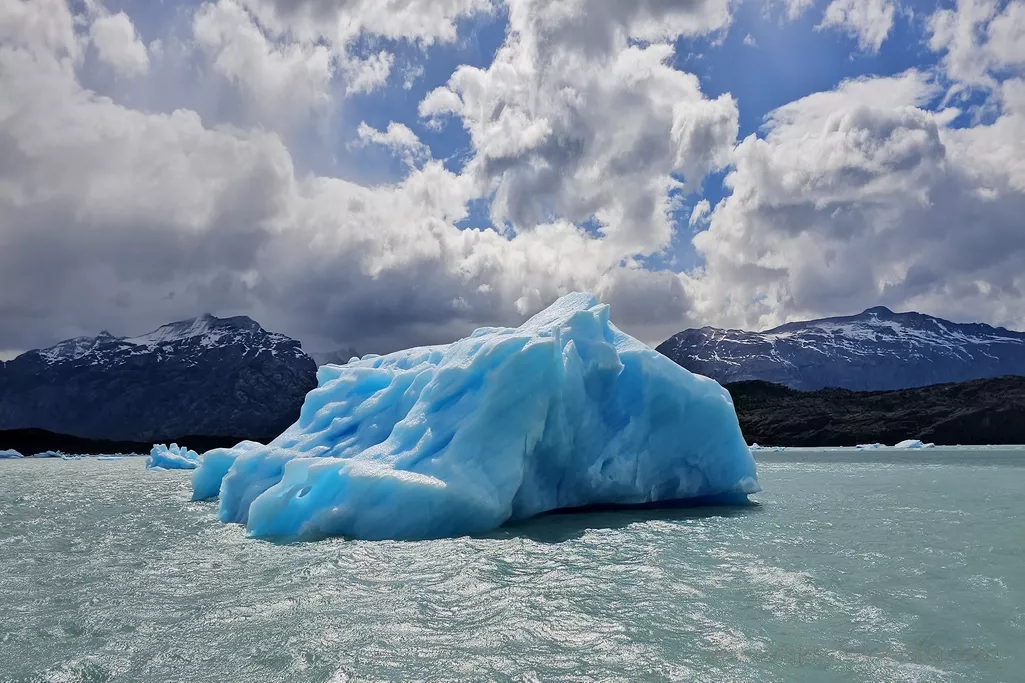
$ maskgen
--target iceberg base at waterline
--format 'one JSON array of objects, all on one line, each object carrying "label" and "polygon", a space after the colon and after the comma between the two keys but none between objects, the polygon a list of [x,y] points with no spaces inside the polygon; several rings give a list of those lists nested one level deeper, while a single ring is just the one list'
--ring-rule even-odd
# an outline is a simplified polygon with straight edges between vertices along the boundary
[{"label": "iceberg base at waterline", "polygon": [[453,344],[413,349],[319,368],[318,387],[307,395],[298,421],[266,446],[250,442],[204,454],[193,476],[194,500],[220,496],[219,519],[246,525],[250,536],[285,540],[312,539],[338,535],[369,539],[421,539],[479,533],[551,510],[605,505],[618,506],[689,500],[747,503],[747,495],[759,491],[755,462],[743,437],[729,393],[713,380],[692,374],[613,326],[608,308],[589,294],[568,294],[517,328],[482,328]]}]

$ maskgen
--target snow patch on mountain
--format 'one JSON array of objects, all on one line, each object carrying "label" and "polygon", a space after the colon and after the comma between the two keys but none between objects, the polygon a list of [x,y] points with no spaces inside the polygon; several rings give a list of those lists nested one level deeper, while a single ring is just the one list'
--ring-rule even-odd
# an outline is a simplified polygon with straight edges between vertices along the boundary
[{"label": "snow patch on mountain", "polygon": [[681,332],[660,345],[657,349],[687,369],[727,382],[757,379],[781,383],[797,389],[815,389],[833,386],[854,389],[892,389],[1013,374],[1025,374],[1025,334],[982,324],[960,324],[918,313],[895,313],[884,307],[875,307],[853,316],[790,323],[762,332],[705,328]]}]

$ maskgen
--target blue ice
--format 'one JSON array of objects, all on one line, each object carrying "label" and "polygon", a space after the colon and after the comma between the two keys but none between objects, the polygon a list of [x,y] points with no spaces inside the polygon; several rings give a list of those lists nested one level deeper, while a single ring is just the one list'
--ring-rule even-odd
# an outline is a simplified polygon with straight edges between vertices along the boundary
[{"label": "blue ice", "polygon": [[740,503],[759,490],[755,463],[740,430],[730,395],[713,380],[692,374],[615,327],[609,320],[609,308],[587,294],[568,294],[517,328],[482,328],[453,344],[418,348],[318,369],[318,387],[307,395],[298,421],[268,445],[247,443],[206,453],[193,477],[194,500],[220,496],[219,515],[223,521],[245,524],[250,536],[295,540],[340,535],[369,539],[420,539],[477,533],[554,509],[683,500]]},{"label": "blue ice", "polygon": [[149,456],[145,462],[146,469],[195,469],[198,465],[198,455],[195,451],[179,446],[174,442],[170,446],[159,444],[153,446]]},{"label": "blue ice", "polygon": [[19,459],[24,458],[22,454],[15,450],[0,450],[0,459]]}]

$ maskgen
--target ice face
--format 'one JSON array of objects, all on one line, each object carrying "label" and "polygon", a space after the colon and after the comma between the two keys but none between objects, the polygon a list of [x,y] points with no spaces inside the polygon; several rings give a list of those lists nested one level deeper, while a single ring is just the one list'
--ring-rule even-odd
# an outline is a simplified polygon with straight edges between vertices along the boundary
[{"label": "ice face", "polygon": [[639,504],[684,499],[743,503],[758,487],[755,463],[743,438],[729,394],[713,380],[692,374],[610,324],[609,309],[588,294],[568,294],[518,328],[484,328],[451,345],[419,348],[318,369],[318,388],[308,393],[298,422],[266,446],[249,443],[206,453],[193,479],[195,499],[220,495],[220,519],[245,524],[251,536],[294,539],[342,535],[371,539],[417,539],[478,533],[550,510],[595,505]]},{"label": "ice face", "polygon": [[920,440],[905,440],[896,444],[893,448],[902,449],[925,449],[934,447],[934,443],[924,443]]},{"label": "ice face", "polygon": [[154,445],[145,463],[146,469],[193,469],[197,467],[199,457],[196,452],[173,443],[169,446],[162,444]]}]

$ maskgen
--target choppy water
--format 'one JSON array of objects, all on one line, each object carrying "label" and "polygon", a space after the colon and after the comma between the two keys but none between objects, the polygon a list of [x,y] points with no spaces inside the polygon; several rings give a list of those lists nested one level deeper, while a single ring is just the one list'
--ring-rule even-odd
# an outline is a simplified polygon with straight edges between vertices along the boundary
[{"label": "choppy water", "polygon": [[614,512],[551,516],[482,537],[411,543],[334,541],[281,546],[245,539],[240,528],[217,523],[213,504],[189,502],[188,472],[145,472],[141,460],[0,462],[0,681],[281,681],[432,680],[1019,681],[1025,664],[1025,523],[1020,504],[1025,486],[1025,451],[933,451],[921,453],[760,452],[761,506],[746,510]]}]

